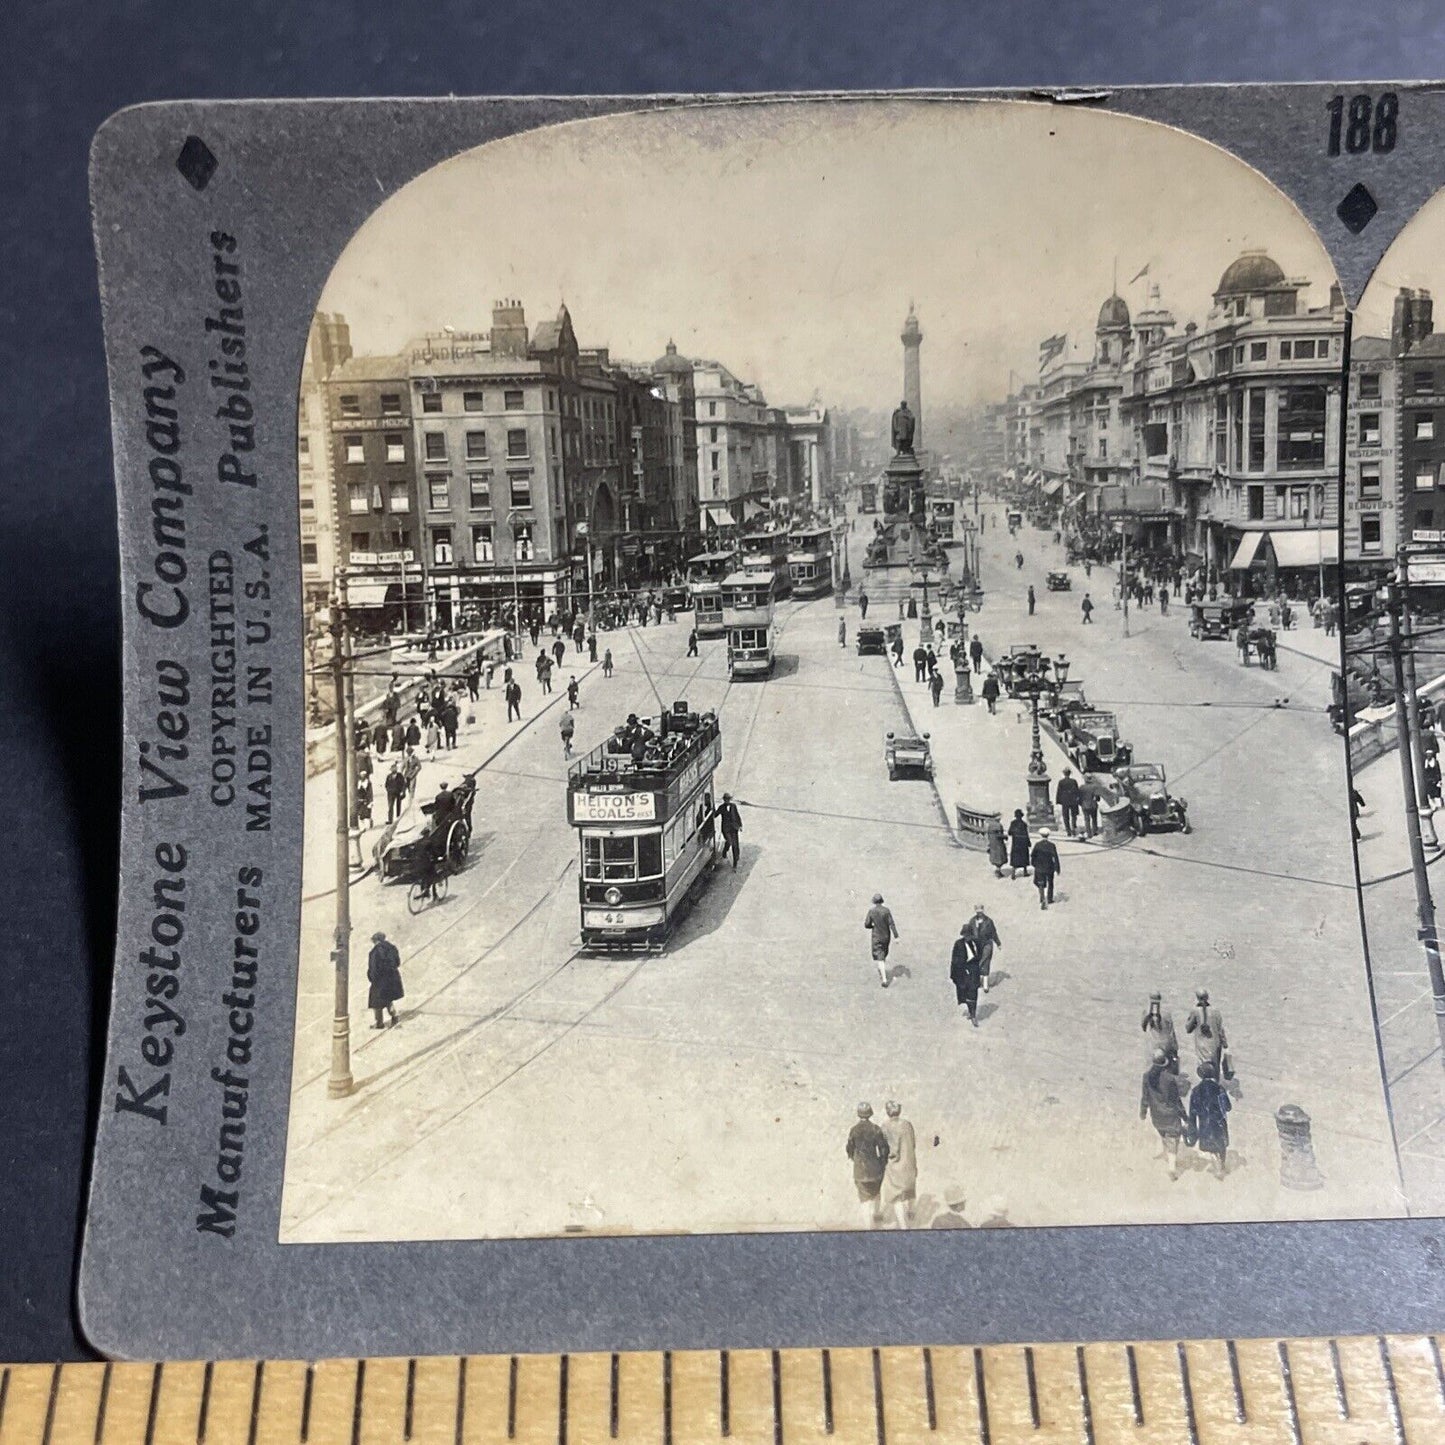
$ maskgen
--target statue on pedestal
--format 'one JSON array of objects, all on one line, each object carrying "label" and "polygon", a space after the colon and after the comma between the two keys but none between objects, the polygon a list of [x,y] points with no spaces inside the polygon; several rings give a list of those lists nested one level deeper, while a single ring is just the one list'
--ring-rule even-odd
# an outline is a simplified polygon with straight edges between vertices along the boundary
[{"label": "statue on pedestal", "polygon": [[892,444],[896,454],[912,455],[916,424],[916,420],[905,399],[892,415],[891,426]]}]

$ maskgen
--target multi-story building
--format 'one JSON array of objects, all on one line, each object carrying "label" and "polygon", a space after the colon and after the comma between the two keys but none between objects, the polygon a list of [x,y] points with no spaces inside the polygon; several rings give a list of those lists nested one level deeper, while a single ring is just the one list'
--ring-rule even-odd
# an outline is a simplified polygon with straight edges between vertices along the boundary
[{"label": "multi-story building", "polygon": [[1429,292],[1405,289],[1398,293],[1394,306],[1390,347],[1395,375],[1396,411],[1397,494],[1399,502],[1398,542],[1438,545],[1445,542],[1445,337],[1433,331],[1433,303]]},{"label": "multi-story building", "polygon": [[335,368],[326,380],[332,502],[335,518],[335,560],[337,577],[346,583],[346,601],[353,617],[382,627],[398,620],[408,628],[423,626],[426,613],[420,555],[420,514],[413,451],[411,404],[404,358],[392,357],[350,357]]},{"label": "multi-story building", "polygon": [[698,495],[703,526],[711,530],[746,524],[768,511],[770,476],[764,449],[757,444],[765,407],[758,389],[741,381],[717,361],[698,360],[694,364],[694,390],[698,456]]},{"label": "multi-story building", "polygon": [[303,606],[308,621],[318,607],[324,606],[333,588],[337,560],[336,525],[326,387],[327,378],[352,355],[349,328],[343,316],[317,312],[309,331],[304,356],[298,403],[298,490]]},{"label": "multi-story building", "polygon": [[791,458],[791,484],[795,500],[819,512],[833,492],[835,459],[834,430],[829,411],[816,396],[808,405],[784,408],[788,450]]},{"label": "multi-story building", "polygon": [[1351,341],[1345,444],[1343,540],[1345,561],[1351,565],[1379,561],[1383,570],[1392,565],[1401,538],[1398,373],[1389,338],[1360,336]]}]

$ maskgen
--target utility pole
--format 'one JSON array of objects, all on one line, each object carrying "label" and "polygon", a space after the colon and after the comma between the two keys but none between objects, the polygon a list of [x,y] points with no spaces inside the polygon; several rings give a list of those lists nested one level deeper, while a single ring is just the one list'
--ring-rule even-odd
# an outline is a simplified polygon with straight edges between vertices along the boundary
[{"label": "utility pole", "polygon": [[1431,803],[1425,783],[1425,762],[1414,649],[1408,553],[1402,548],[1398,555],[1398,575],[1400,583],[1402,604],[1401,631],[1406,695],[1405,699],[1411,744],[1417,803],[1420,811],[1420,828],[1423,846],[1438,849],[1439,843],[1434,824]]},{"label": "utility pole", "polygon": [[1127,524],[1121,524],[1121,532],[1123,540],[1123,548],[1120,575],[1120,584],[1123,618],[1123,634],[1124,638],[1129,638],[1128,540]]},{"label": "utility pole", "polygon": [[1389,585],[1390,651],[1393,665],[1397,738],[1402,777],[1408,839],[1417,905],[1417,936],[1423,947],[1431,985],[1437,1029],[1441,1042],[1442,1065],[1445,1065],[1445,971],[1442,965],[1433,904],[1422,841],[1409,728],[1401,623],[1401,590],[1397,581]]},{"label": "utility pole", "polygon": [[334,691],[336,754],[336,818],[335,841],[336,904],[334,939],[334,1001],[330,1074],[328,1080],[328,1097],[343,1098],[354,1091],[350,1060],[349,961],[351,926],[349,890],[350,876],[349,842],[351,801],[350,792],[351,713],[348,707],[349,635],[347,626],[346,579],[338,572],[330,626],[333,647],[332,672]]}]

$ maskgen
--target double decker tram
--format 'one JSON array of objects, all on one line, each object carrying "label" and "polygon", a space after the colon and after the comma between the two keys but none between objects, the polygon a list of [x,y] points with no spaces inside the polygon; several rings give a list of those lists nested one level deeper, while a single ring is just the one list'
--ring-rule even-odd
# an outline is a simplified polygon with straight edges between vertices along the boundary
[{"label": "double decker tram", "polygon": [[683,700],[656,719],[631,720],[607,741],[570,765],[568,775],[568,821],[580,832],[581,862],[579,893],[582,947],[598,951],[661,949],[716,861],[717,843],[713,782],[722,754],[720,726],[715,712],[693,713]]},{"label": "double decker tram", "polygon": [[792,596],[793,585],[789,564],[789,540],[786,532],[770,530],[745,534],[742,540],[742,568],[750,574],[770,573],[774,583],[774,597],[779,600]]},{"label": "double decker tram", "polygon": [[775,584],[771,571],[753,571],[743,570],[730,575],[723,583],[723,617],[726,629],[728,670],[730,678],[771,675],[774,664],[774,606]]},{"label": "double decker tram", "polygon": [[831,528],[824,526],[806,525],[794,528],[790,535],[789,566],[794,593],[800,598],[811,598],[830,594],[833,589],[833,545]]},{"label": "double decker tram", "polygon": [[688,591],[694,614],[694,626],[699,638],[718,638],[726,634],[722,618],[722,580],[733,571],[737,564],[737,555],[734,551],[721,550],[699,554],[689,559],[687,565]]},{"label": "double decker tram", "polygon": [[878,493],[878,485],[876,480],[860,483],[859,492],[858,512],[865,514],[875,514],[878,509],[877,497]]}]

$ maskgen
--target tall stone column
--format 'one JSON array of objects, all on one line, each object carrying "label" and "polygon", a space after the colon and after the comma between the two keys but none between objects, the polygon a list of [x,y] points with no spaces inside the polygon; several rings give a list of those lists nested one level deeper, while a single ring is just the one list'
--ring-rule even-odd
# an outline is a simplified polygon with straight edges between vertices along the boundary
[{"label": "tall stone column", "polygon": [[920,351],[923,334],[911,303],[901,336],[904,350],[904,398],[915,419],[914,450],[919,451],[923,446],[922,430],[921,373]]}]

